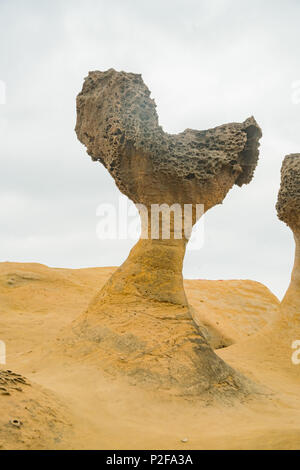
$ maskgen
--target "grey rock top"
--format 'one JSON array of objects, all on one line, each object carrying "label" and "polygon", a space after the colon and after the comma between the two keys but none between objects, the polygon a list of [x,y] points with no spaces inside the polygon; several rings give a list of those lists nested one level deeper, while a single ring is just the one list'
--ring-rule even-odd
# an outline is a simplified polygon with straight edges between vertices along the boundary
[{"label": "grey rock top", "polygon": [[286,156],[282,164],[281,173],[281,184],[278,196],[278,199],[276,207],[279,219],[283,221],[293,230],[300,230],[300,154],[291,154]]},{"label": "grey rock top", "polygon": [[235,175],[234,184],[241,186],[251,181],[258,159],[259,140],[262,134],[260,128],[252,116],[242,123],[231,123],[203,131],[188,129],[176,135],[165,133],[159,124],[155,101],[150,98],[150,92],[139,74],[120,72],[110,69],[104,72],[97,71],[91,72],[85,79],[82,90],[77,96],[77,115],[76,132],[79,140],[86,146],[88,154],[94,159],[103,163],[115,180],[120,189],[134,199],[127,187],[125,165],[145,166],[143,160],[151,160],[151,171],[149,165],[145,171],[160,174],[159,178],[165,177],[169,180],[184,181],[193,180],[196,185],[205,184],[212,178],[223,172],[224,168]]}]

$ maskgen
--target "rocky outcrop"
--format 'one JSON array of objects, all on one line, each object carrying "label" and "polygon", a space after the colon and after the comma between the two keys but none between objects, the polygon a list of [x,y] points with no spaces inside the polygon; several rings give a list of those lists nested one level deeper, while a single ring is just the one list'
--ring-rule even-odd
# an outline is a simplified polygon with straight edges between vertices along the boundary
[{"label": "rocky outcrop", "polygon": [[[281,170],[281,183],[276,207],[279,219],[285,222],[293,232],[296,246],[294,265],[289,286],[278,310],[274,309],[272,321],[249,339],[224,350],[220,354],[224,360],[228,360],[232,364],[243,362],[244,368],[256,374],[257,364],[263,364],[264,375],[267,371],[275,384],[279,377],[285,377],[282,381],[288,391],[293,382],[300,384],[300,365],[294,363],[293,357],[300,339],[300,234],[299,230],[300,224],[300,154],[293,154],[285,157]],[[264,376],[260,376],[260,380],[264,380]]]},{"label": "rocky outcrop", "polygon": [[[115,71],[111,69],[105,72],[90,72],[77,99],[77,117],[76,132],[79,139],[86,147],[91,159],[102,162],[113,177],[120,190],[136,203],[148,204],[161,203],[204,203],[207,209],[222,201],[232,184],[243,185],[251,181],[258,157],[258,141],[261,136],[261,131],[253,117],[242,123],[232,123],[203,131],[188,129],[176,135],[166,134],[159,125],[155,102],[150,97],[150,92],[140,75]],[[223,183],[219,189],[217,183]]]},{"label": "rocky outcrop", "polygon": [[[128,375],[142,381],[157,383],[161,386],[177,385],[182,393],[209,393],[216,394],[244,392],[247,388],[246,381],[215,355],[193,320],[183,287],[182,265],[191,227],[186,231],[184,210],[188,204],[191,216],[191,226],[196,223],[200,215],[223,200],[234,183],[240,186],[250,181],[257,163],[259,142],[261,131],[253,117],[244,122],[228,124],[204,131],[188,129],[177,135],[166,134],[159,125],[154,101],[150,97],[150,92],[139,75],[115,71],[111,69],[106,72],[90,72],[77,99],[77,118],[76,131],[79,139],[86,147],[91,159],[102,162],[113,177],[119,189],[138,205],[142,222],[142,238],[132,250],[127,260],[113,275],[92,302],[84,316],[76,323],[75,331],[82,338],[88,338],[99,345],[103,364],[111,371],[114,364]],[[165,237],[163,224],[164,208],[160,217],[154,221],[152,206],[166,204],[166,212],[175,205],[179,212],[171,210],[169,235]],[[204,209],[199,213],[198,204]]]},{"label": "rocky outcrop", "polygon": [[27,378],[10,370],[0,369],[0,450],[12,450],[61,449],[69,438],[73,437],[72,428],[69,412],[63,403],[51,392],[34,383],[29,382]]}]

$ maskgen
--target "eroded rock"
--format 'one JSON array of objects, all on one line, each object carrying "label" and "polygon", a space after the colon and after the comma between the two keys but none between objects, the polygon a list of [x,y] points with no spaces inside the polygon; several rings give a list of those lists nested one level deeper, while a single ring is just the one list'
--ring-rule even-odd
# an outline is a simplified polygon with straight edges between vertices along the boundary
[{"label": "eroded rock", "polygon": [[[177,135],[166,134],[159,125],[154,101],[150,97],[150,92],[139,75],[121,72],[111,69],[106,72],[90,72],[77,99],[77,118],[76,131],[79,139],[86,147],[92,159],[102,162],[113,177],[119,189],[137,204],[146,208],[146,216],[140,209],[142,224],[142,238],[132,250],[127,260],[112,276],[89,306],[88,311],[75,323],[74,330],[80,338],[93,342],[101,351],[101,362],[108,371],[122,371],[136,381],[175,387],[183,394],[198,394],[207,393],[213,395],[248,393],[250,386],[248,382],[219,358],[209,346],[199,328],[193,321],[183,287],[182,264],[190,232],[184,231],[184,205],[190,205],[193,225],[199,219],[198,204],[203,206],[203,212],[222,202],[231,187],[235,184],[240,186],[250,181],[257,163],[259,142],[261,131],[253,117],[242,123],[232,123],[204,131],[188,129]],[[161,219],[158,228],[154,226],[152,214],[154,204],[177,205],[180,211],[170,218],[170,234],[168,238],[164,237]],[[119,359],[125,355],[127,360]],[[153,228],[156,235],[153,239]]]},{"label": "eroded rock", "polygon": [[[159,125],[155,102],[150,97],[150,92],[139,74],[120,72],[111,69],[105,72],[90,72],[77,99],[77,117],[76,132],[79,139],[86,147],[92,159],[102,162],[113,177],[120,190],[136,203],[151,204],[164,202],[169,204],[174,203],[194,203],[199,202],[208,208],[221,202],[233,184],[242,185],[251,181],[258,157],[258,141],[261,136],[261,130],[252,116],[243,123],[232,123],[203,131],[188,129],[176,135],[166,134]],[[224,183],[218,188],[216,182]]]},{"label": "eroded rock", "polygon": [[285,157],[281,170],[281,184],[278,196],[278,201],[276,206],[279,219],[283,221],[290,227],[293,232],[295,243],[295,259],[290,284],[285,296],[281,304],[281,310],[284,320],[289,323],[289,326],[293,326],[294,332],[294,339],[298,339],[300,332],[300,242],[300,154],[292,154]]}]

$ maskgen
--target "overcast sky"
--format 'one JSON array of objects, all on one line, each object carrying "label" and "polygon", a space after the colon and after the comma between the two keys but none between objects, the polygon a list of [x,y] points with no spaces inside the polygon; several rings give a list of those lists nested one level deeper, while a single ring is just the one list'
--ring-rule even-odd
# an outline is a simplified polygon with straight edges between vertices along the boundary
[{"label": "overcast sky", "polygon": [[300,151],[300,0],[150,0],[0,0],[0,80],[6,84],[6,104],[0,104],[0,261],[36,262],[59,267],[113,266],[121,264],[134,244],[133,240],[98,240],[96,229],[99,221],[95,211],[101,202],[118,202],[119,193],[110,175],[100,164],[92,162],[77,139],[74,130],[76,116],[75,99],[89,70],[105,70],[109,68],[142,74],[156,101],[160,122],[166,132],[177,133],[187,128],[204,129],[254,116],[263,130],[259,163],[253,180],[249,185],[232,189],[223,204],[214,208],[204,218],[204,244],[200,250],[187,252],[184,265],[184,276],[190,278],[227,279],[255,279],[265,284],[280,298],[288,286],[293,259],[294,245],[291,231],[277,219],[275,207],[279,186],[281,161],[286,154]]}]

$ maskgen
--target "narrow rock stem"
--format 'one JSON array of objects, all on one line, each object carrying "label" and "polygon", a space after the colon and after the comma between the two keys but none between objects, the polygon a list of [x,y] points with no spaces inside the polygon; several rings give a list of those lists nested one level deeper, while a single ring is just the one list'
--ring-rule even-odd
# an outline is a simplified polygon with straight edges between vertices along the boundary
[{"label": "narrow rock stem", "polygon": [[142,223],[142,233],[149,238],[141,238],[132,249],[127,259],[102,289],[103,298],[108,297],[111,299],[113,295],[123,295],[127,300],[141,297],[163,302],[168,302],[181,305],[187,305],[187,301],[183,285],[183,281],[182,270],[187,241],[184,236],[178,239],[174,239],[174,225],[172,221],[170,231],[170,237],[165,240],[162,236],[162,231],[158,230],[158,239],[151,239],[151,217],[149,214],[149,224]]}]

